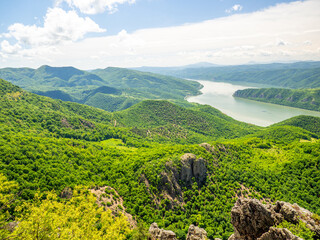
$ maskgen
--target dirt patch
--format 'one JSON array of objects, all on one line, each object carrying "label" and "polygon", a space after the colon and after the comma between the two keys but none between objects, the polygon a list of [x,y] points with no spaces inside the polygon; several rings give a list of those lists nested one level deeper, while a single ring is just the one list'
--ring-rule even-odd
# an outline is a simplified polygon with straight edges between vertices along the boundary
[{"label": "dirt patch", "polygon": [[117,192],[116,190],[108,186],[107,186],[96,188],[92,189],[88,189],[97,197],[97,204],[101,207],[102,207],[106,210],[111,210],[113,215],[117,215],[120,213],[124,214],[127,217],[130,224],[131,228],[135,228],[137,227],[137,223],[131,214],[127,213],[125,208],[123,205],[123,200]]}]

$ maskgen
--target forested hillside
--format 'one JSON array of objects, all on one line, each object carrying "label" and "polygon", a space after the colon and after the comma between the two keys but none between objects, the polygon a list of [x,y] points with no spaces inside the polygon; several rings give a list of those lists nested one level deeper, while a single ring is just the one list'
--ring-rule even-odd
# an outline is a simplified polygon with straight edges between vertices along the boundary
[{"label": "forested hillside", "polygon": [[[298,204],[320,215],[320,172],[319,167],[320,145],[318,130],[310,128],[311,123],[287,124],[262,128],[233,120],[212,107],[195,105],[187,109],[165,101],[145,101],[121,112],[111,113],[88,106],[52,99],[27,92],[5,81],[0,79],[0,197],[0,234],[1,238],[34,239],[36,233],[44,239],[67,238],[80,236],[84,239],[92,239],[93,234],[97,239],[133,239],[154,221],[162,228],[173,230],[179,239],[184,239],[191,223],[206,229],[209,238],[219,237],[225,240],[232,234],[233,230],[230,220],[230,210],[238,197],[254,197],[266,202],[282,200]],[[98,208],[94,194],[98,191],[102,192],[97,201],[102,208]],[[131,215],[137,222],[127,222]]]},{"label": "forested hillside", "polygon": [[229,82],[237,84],[257,84],[269,86],[292,88],[320,88],[320,62],[296,62],[298,63],[280,64],[282,63],[262,64],[243,65],[235,66],[198,67],[188,67],[176,69],[177,68],[142,68],[142,70],[184,78],[215,81],[220,82]]},{"label": "forested hillside", "polygon": [[233,95],[235,97],[245,98],[253,100],[271,103],[289,106],[293,107],[306,109],[316,111],[320,111],[320,88],[316,89],[289,89],[267,88],[260,89],[248,89],[240,90],[236,91]]},{"label": "forested hillside", "polygon": [[109,68],[87,72],[71,67],[57,67],[43,66],[37,69],[23,68],[6,68],[0,69],[0,77],[25,89],[41,95],[65,101],[71,101],[88,105],[111,111],[123,110],[145,99],[166,99],[178,101],[182,101],[186,96],[199,94],[199,90],[201,86],[199,83],[182,79],[150,73],[145,73],[137,71],[119,68]]}]

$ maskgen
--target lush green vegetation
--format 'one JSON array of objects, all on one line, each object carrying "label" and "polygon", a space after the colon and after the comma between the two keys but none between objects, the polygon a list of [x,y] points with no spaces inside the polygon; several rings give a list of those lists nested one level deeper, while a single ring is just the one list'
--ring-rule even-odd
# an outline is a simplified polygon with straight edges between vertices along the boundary
[{"label": "lush green vegetation", "polygon": [[294,117],[276,124],[274,124],[275,126],[284,125],[300,127],[301,128],[316,134],[319,136],[320,136],[320,118],[311,116],[297,116],[295,117]]},{"label": "lush green vegetation", "polygon": [[320,88],[320,62],[296,62],[298,63],[280,64],[282,63],[262,64],[243,65],[235,66],[226,66],[204,67],[192,67],[170,68],[141,68],[144,70],[178,77],[194,79],[215,81],[222,82],[229,82],[237,84],[259,84],[273,86],[292,88]]},{"label": "lush green vegetation", "polygon": [[[310,122],[300,122],[300,126],[292,124],[262,128],[235,121],[209,106],[189,105],[187,109],[165,101],[144,101],[124,111],[112,113],[76,103],[64,102],[29,93],[0,79],[0,180],[6,184],[0,184],[0,196],[6,196],[2,199],[14,199],[9,203],[0,199],[0,224],[4,226],[11,221],[18,221],[22,224],[12,233],[0,227],[0,235],[17,234],[22,237],[31,236],[38,225],[51,222],[42,234],[66,234],[67,238],[71,228],[75,234],[81,234],[83,224],[89,227],[88,234],[94,233],[105,237],[107,233],[118,234],[129,239],[135,236],[145,236],[143,226],[131,233],[121,215],[111,218],[108,212],[104,213],[93,203],[92,196],[85,190],[92,187],[112,186],[123,200],[125,210],[146,226],[156,221],[160,227],[175,231],[180,239],[184,239],[190,224],[195,224],[206,229],[209,238],[220,237],[227,240],[233,230],[230,221],[230,211],[237,197],[244,196],[253,197],[270,201],[282,200],[296,203],[320,215],[320,168],[320,142],[315,131],[309,127]],[[179,160],[185,153],[192,153],[206,160],[206,177],[203,184],[192,178],[190,186],[177,175],[177,182],[171,186],[174,174],[180,172],[184,164]],[[84,188],[80,195],[75,194],[75,198],[68,200],[57,197],[67,186],[77,191],[80,185]],[[209,142],[213,147],[208,151],[198,143]],[[81,214],[81,218],[76,218],[70,213]],[[62,215],[65,210],[72,215]],[[121,232],[111,231],[114,227]],[[65,220],[60,223],[57,219]]]},{"label": "lush green vegetation", "polygon": [[235,92],[233,96],[236,97],[245,98],[253,100],[271,103],[289,106],[299,108],[307,109],[309,110],[320,111],[320,88],[316,89],[290,89],[268,88],[264,88],[260,89],[249,89],[239,90]]},{"label": "lush green vegetation", "polygon": [[25,89],[41,95],[65,101],[71,101],[88,105],[104,109],[110,111],[116,111],[125,109],[140,101],[147,99],[153,99],[182,100],[189,95],[195,95],[199,93],[200,84],[196,82],[172,77],[149,73],[145,73],[137,71],[119,68],[108,68],[101,70],[97,70],[90,72],[83,71],[72,67],[57,67],[43,66],[37,69],[21,68],[8,68],[0,69],[0,77],[17,85]]}]

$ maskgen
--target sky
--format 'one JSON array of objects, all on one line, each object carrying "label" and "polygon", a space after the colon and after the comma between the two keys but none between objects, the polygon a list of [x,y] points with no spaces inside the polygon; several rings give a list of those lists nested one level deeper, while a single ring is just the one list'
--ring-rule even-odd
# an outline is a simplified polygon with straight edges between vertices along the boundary
[{"label": "sky", "polygon": [[201,62],[207,62],[223,65],[234,65],[256,63],[309,61],[320,61],[320,0],[291,1],[287,0],[132,0],[0,0],[0,68],[9,67],[26,67],[37,68],[42,65],[59,66],[73,66],[85,70],[89,69],[104,68],[109,66],[122,67],[157,66],[179,66]]}]

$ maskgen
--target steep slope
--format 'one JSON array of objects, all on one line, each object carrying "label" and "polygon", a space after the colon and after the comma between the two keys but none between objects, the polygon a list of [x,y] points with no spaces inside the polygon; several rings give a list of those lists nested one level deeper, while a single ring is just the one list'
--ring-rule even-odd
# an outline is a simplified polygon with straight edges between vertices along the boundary
[{"label": "steep slope", "polygon": [[233,95],[235,97],[245,98],[253,100],[271,103],[289,106],[293,107],[306,109],[316,111],[320,111],[320,89],[295,89],[297,90],[289,89],[267,88],[263,88],[261,89],[248,89],[240,90],[236,91]]}]

